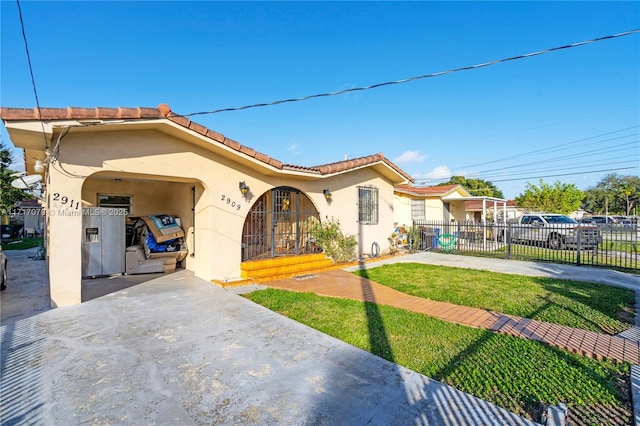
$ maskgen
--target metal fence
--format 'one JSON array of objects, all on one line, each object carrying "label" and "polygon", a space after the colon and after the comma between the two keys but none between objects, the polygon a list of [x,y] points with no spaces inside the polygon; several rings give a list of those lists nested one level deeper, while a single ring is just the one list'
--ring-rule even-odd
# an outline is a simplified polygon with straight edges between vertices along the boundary
[{"label": "metal fence", "polygon": [[532,226],[513,223],[490,223],[426,221],[414,221],[415,236],[419,241],[411,241],[411,231],[407,236],[408,246],[418,250],[429,250],[459,254],[466,254],[489,257],[602,267],[640,274],[640,266],[638,250],[640,243],[640,229],[637,223],[630,225],[599,225],[585,224]]}]

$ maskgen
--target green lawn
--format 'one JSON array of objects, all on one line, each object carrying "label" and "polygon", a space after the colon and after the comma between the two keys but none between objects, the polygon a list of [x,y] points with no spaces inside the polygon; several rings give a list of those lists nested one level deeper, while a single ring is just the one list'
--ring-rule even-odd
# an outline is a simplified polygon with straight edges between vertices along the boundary
[{"label": "green lawn", "polygon": [[22,250],[31,248],[36,247],[43,242],[43,237],[35,237],[33,238],[25,238],[21,240],[18,240],[10,242],[2,243],[3,250]]},{"label": "green lawn", "polygon": [[[423,315],[385,306],[273,289],[251,293],[246,297],[266,307],[372,353],[465,391],[537,422],[545,405],[566,402],[569,406],[570,419],[575,425],[631,424],[632,416],[629,401],[629,364],[610,361],[598,361],[531,341],[449,323]],[[365,271],[368,277],[411,293],[470,306],[491,305],[491,309],[539,315],[544,322],[554,318],[586,325],[582,328],[610,331],[625,327],[616,310],[628,306],[631,296],[626,291],[583,283],[525,277],[454,268],[446,268],[412,264],[395,264]]]},{"label": "green lawn", "polygon": [[405,293],[434,300],[496,311],[507,314],[579,328],[592,331],[616,334],[632,326],[635,300],[634,291],[597,284],[547,278],[495,273],[494,272],[411,263],[395,263],[355,273]]},{"label": "green lawn", "polygon": [[[580,253],[580,265],[591,265],[610,268],[636,274],[640,273],[640,264],[638,260],[638,243],[606,241],[600,244],[598,252],[583,249]],[[511,248],[510,258],[514,260],[545,261],[576,265],[578,252],[572,249],[560,250],[553,250],[548,248],[533,245],[513,244]],[[483,250],[479,247],[475,250],[467,248],[455,251],[455,254],[477,256],[506,259],[506,247],[502,246],[494,250]]]}]

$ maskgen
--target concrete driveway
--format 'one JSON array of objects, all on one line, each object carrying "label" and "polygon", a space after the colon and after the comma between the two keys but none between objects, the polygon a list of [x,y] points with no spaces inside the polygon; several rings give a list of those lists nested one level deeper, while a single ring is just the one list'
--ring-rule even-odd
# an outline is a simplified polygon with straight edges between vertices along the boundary
[{"label": "concrete driveway", "polygon": [[236,424],[310,425],[408,425],[504,425],[534,424],[490,404],[344,343],[259,306],[233,293],[196,278],[188,270],[165,275],[74,306],[50,310],[30,300],[29,294],[46,293],[44,262],[29,260],[26,252],[8,252],[10,265],[10,287],[1,295],[1,425],[37,424],[164,425]]}]

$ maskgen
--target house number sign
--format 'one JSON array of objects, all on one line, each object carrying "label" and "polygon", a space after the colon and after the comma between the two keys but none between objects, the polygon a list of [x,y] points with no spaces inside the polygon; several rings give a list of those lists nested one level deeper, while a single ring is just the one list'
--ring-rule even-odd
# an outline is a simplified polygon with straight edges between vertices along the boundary
[{"label": "house number sign", "polygon": [[221,194],[221,201],[226,204],[233,209],[238,210],[240,210],[241,206],[241,204],[240,203],[235,201],[223,194],[222,196]]},{"label": "house number sign", "polygon": [[76,209],[76,211],[79,207],[79,201],[74,201],[72,198],[71,200],[66,196],[62,196],[58,193],[53,193],[53,201],[58,201],[63,205],[67,205],[68,203],[68,208]]}]

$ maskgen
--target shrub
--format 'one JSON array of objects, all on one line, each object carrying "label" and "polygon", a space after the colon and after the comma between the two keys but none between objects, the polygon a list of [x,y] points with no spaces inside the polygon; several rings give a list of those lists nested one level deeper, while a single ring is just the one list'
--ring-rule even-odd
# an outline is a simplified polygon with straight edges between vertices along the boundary
[{"label": "shrub", "polygon": [[357,238],[353,235],[344,235],[340,227],[340,222],[333,219],[327,220],[323,223],[314,222],[310,224],[310,234],[316,240],[316,244],[322,248],[325,254],[329,257],[336,263],[346,262],[356,257],[355,250],[357,243]]}]

